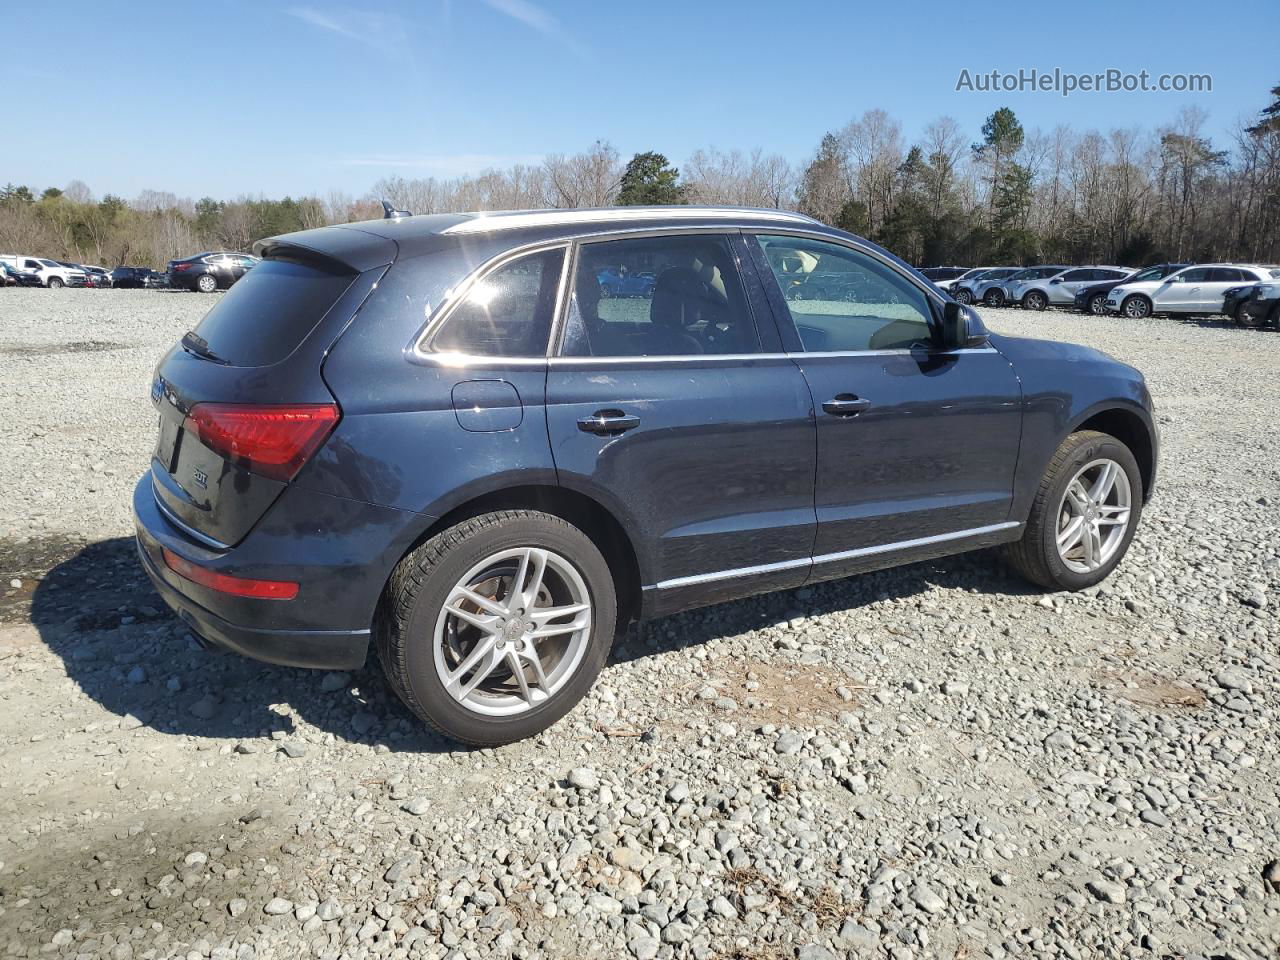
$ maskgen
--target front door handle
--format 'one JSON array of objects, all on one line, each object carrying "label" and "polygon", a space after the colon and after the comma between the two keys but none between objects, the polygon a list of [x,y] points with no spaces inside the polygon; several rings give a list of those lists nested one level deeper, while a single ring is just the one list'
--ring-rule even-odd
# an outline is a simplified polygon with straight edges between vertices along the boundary
[{"label": "front door handle", "polygon": [[637,427],[640,423],[640,417],[615,409],[598,410],[590,416],[579,418],[577,422],[581,431],[605,436],[616,435]]},{"label": "front door handle", "polygon": [[836,417],[849,418],[854,417],[868,409],[871,405],[871,401],[852,394],[842,393],[822,404],[823,411]]}]

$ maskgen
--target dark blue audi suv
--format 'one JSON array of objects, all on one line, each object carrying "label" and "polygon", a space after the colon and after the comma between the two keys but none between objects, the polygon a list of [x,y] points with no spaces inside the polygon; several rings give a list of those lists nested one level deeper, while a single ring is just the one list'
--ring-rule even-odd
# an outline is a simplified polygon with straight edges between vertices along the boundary
[{"label": "dark blue audi suv", "polygon": [[[1000,336],[905,263],[873,244],[791,212],[728,208],[669,207],[396,217],[278,236],[255,245],[261,259],[158,364],[151,394],[161,421],[154,456],[134,495],[139,556],[160,594],[196,634],[213,644],[273,663],[336,669],[359,667],[373,644],[392,687],[414,713],[448,735],[473,744],[506,743],[545,730],[582,697],[605,663],[617,630],[631,620],[997,544],[1015,569],[1044,588],[1078,590],[1103,580],[1124,556],[1155,481],[1158,438],[1150,395],[1140,372],[1086,347]],[[651,286],[629,297],[602,297],[600,275],[653,276]]]}]

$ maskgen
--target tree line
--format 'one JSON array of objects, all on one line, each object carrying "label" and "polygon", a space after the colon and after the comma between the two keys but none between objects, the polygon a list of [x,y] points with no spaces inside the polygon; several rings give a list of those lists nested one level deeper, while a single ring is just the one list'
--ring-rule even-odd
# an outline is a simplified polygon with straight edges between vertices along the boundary
[{"label": "tree line", "polygon": [[1156,130],[1028,130],[1008,107],[993,111],[973,140],[953,118],[941,116],[910,141],[890,114],[876,108],[823,135],[813,156],[800,165],[760,149],[697,149],[678,169],[659,151],[638,152],[626,162],[608,142],[599,141],[579,153],[548,156],[543,162],[452,178],[382,178],[362,197],[334,191],[327,196],[193,200],[147,189],[131,200],[108,194],[98,200],[81,180],[36,192],[10,183],[0,190],[0,253],[26,253],[79,262],[161,266],[170,259],[206,249],[247,250],[257,239],[285,232],[381,216],[380,198],[416,213],[643,204],[708,203],[795,209],[874,240],[917,265],[1057,262],[1137,265],[1164,260],[1280,261],[1280,90],[1278,85],[1254,122],[1243,122],[1220,144],[1205,134],[1206,114],[1190,107]]}]

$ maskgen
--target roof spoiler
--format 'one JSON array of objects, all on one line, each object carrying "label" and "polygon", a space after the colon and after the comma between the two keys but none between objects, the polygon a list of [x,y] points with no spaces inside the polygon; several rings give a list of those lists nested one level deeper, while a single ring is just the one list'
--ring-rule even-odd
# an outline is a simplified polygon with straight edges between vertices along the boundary
[{"label": "roof spoiler", "polygon": [[390,201],[384,198],[381,202],[384,214],[384,219],[398,219],[413,216],[409,211],[397,209],[392,205]]}]

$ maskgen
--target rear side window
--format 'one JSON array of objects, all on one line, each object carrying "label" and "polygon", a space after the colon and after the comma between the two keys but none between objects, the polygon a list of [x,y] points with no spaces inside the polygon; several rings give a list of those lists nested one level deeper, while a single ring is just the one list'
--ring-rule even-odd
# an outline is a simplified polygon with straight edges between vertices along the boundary
[{"label": "rear side window", "polygon": [[758,353],[761,346],[731,246],[722,235],[675,235],[582,243],[578,253],[572,298],[561,350],[563,357],[650,357]]},{"label": "rear side window", "polygon": [[268,259],[244,275],[201,320],[195,331],[215,357],[234,366],[262,366],[279,362],[296,349],[350,285],[356,274],[290,261]]},{"label": "rear side window", "polygon": [[[447,316],[441,329],[431,337],[430,346],[433,351],[487,357],[540,357],[546,355],[564,255],[563,247],[517,258],[491,270],[469,288],[462,299]],[[253,277],[262,267],[256,267],[245,276]]]}]

